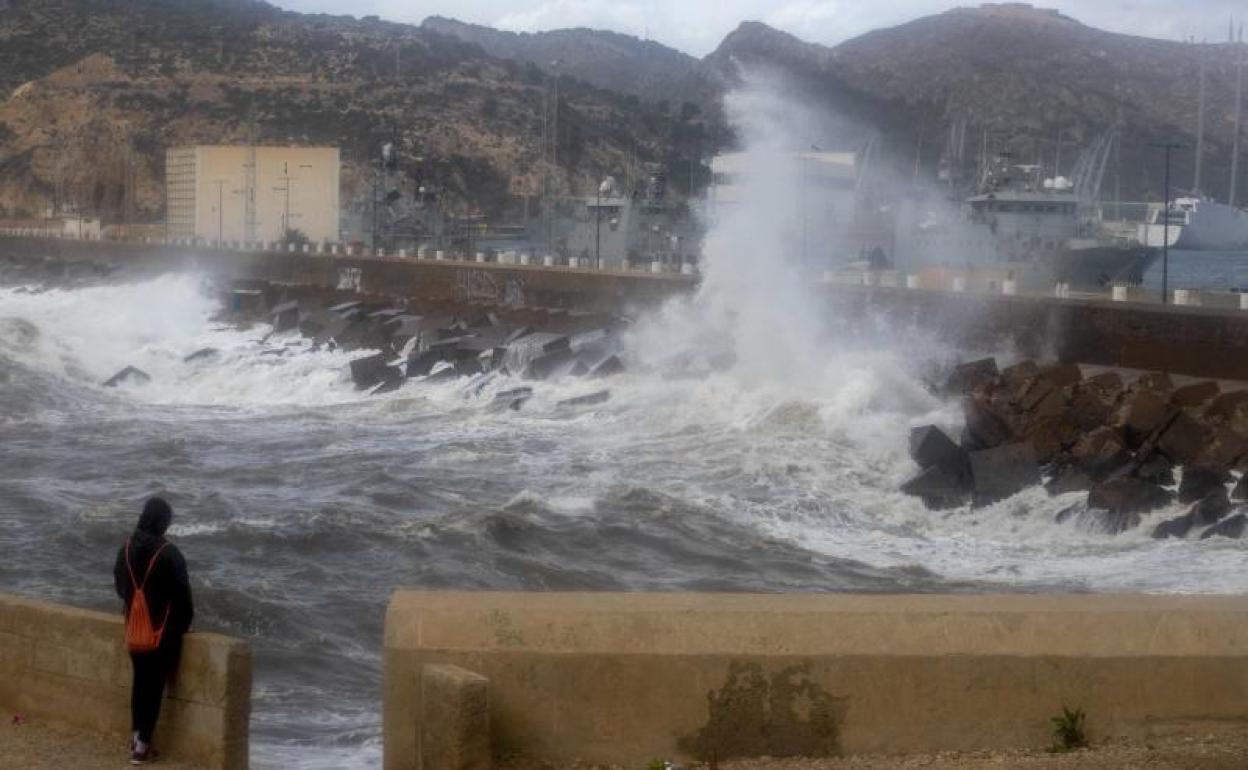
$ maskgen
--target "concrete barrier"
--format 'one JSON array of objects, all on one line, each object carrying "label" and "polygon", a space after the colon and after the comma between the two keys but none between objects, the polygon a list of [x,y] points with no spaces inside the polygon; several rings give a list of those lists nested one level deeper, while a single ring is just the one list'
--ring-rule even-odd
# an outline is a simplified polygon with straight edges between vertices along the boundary
[{"label": "concrete barrier", "polygon": [[488,679],[461,668],[449,665],[426,665],[420,670],[419,770],[490,770],[492,764]]},{"label": "concrete barrier", "polygon": [[[43,603],[0,594],[0,707],[4,714],[18,714],[116,736],[121,748],[131,734],[129,705],[132,668],[123,644],[123,628],[120,616]],[[186,637],[178,677],[167,694],[157,729],[156,742],[164,755],[218,770],[240,770],[248,767],[251,678],[250,647],[242,641],[213,634],[192,633]]]},{"label": "concrete barrier", "polygon": [[1053,718],[1065,706],[1084,708],[1092,739],[1248,729],[1248,597],[1198,598],[1123,596],[940,596],[434,593],[402,591],[393,596],[386,621],[384,733],[386,770],[417,768],[418,675],[426,664],[453,664],[488,677],[493,751],[560,763],[582,760],[639,767],[654,757],[723,760],[740,756],[927,752],[1050,745]]}]

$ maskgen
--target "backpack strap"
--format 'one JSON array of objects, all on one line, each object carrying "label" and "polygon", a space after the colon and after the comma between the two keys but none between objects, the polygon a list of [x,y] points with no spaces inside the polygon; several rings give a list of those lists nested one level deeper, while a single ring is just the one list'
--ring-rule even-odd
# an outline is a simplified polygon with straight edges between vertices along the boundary
[{"label": "backpack strap", "polygon": [[127,538],[124,551],[127,570],[131,580],[132,586],[136,591],[144,589],[156,562],[159,556],[168,545],[168,542],[163,543],[152,556],[149,562],[142,585],[137,580],[130,561],[130,549],[131,539]]}]

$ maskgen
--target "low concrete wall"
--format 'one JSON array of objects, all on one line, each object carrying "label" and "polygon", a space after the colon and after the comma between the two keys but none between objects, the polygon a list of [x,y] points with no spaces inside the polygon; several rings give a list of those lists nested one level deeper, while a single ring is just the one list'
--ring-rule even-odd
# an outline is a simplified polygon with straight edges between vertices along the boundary
[{"label": "low concrete wall", "polygon": [[451,663],[488,677],[495,754],[516,752],[559,762],[576,758],[638,766],[651,759],[907,752],[1050,745],[1051,719],[1065,706],[1084,708],[1092,739],[1248,728],[1248,598],[1192,598],[1121,596],[935,596],[433,593],[404,591],[392,597],[385,635],[385,767],[390,770],[417,768],[419,674],[426,663]]},{"label": "low concrete wall", "polygon": [[[119,751],[130,735],[129,703],[132,668],[123,643],[123,626],[119,616],[0,595],[0,710],[118,736]],[[214,634],[193,633],[186,637],[179,674],[164,703],[155,738],[164,755],[194,762],[215,770],[236,770],[248,767],[251,678],[251,656],[247,643]]]}]

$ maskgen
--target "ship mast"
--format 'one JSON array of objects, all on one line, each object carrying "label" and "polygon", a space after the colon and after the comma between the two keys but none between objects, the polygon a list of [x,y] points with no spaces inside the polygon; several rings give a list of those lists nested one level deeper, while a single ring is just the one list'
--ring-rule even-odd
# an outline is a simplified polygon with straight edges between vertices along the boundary
[{"label": "ship mast", "polygon": [[1237,52],[1237,69],[1235,103],[1235,116],[1231,171],[1230,193],[1228,203],[1232,207],[1236,206],[1237,194],[1238,170],[1242,129],[1243,75],[1244,66],[1243,47],[1243,27],[1241,23],[1239,34],[1239,44],[1236,48]]},{"label": "ship mast", "polygon": [[1206,111],[1207,71],[1204,44],[1196,48],[1199,60],[1199,102],[1197,126],[1197,136],[1195,162],[1195,174],[1193,192],[1197,197],[1201,196],[1202,184],[1202,172],[1204,153],[1204,142]]}]

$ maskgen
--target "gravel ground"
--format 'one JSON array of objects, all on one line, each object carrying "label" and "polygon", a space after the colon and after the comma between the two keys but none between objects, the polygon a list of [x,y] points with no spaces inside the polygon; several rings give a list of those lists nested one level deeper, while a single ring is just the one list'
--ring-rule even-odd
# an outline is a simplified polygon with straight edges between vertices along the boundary
[{"label": "gravel ground", "polygon": [[[28,722],[18,725],[12,724],[10,715],[0,727],[0,768],[7,770],[117,770],[130,767],[126,740],[47,724]],[[162,757],[155,765],[166,770],[200,770],[199,766]]]},{"label": "gravel ground", "polygon": [[[1248,735],[1210,735],[1199,738],[1168,738],[1149,741],[1110,741],[1091,749],[1057,754],[1042,750],[951,753],[897,757],[868,756],[827,759],[761,759],[720,762],[717,770],[909,770],[913,768],[932,770],[996,770],[1019,768],[1029,770],[1243,770],[1248,767]],[[607,766],[577,763],[566,765],[512,761],[501,764],[498,770],[645,770],[645,767]],[[685,770],[710,770],[706,764],[685,765]]]}]

